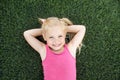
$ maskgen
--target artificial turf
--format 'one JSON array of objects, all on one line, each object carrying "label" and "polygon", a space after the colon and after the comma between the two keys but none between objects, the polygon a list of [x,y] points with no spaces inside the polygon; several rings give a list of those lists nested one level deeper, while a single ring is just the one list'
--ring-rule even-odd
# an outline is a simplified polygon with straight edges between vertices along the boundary
[{"label": "artificial turf", "polygon": [[38,17],[45,18],[55,16],[60,18],[64,17],[68,18],[75,24],[80,24],[85,25],[87,30],[86,33],[85,37],[83,41],[84,46],[82,48],[80,55],[77,55],[77,80],[120,80],[120,0],[1,0],[0,3],[0,80],[43,80],[43,74],[41,61],[38,53],[31,48],[24,39],[23,36],[23,32],[28,29],[37,28],[41,27],[41,26],[38,22]]}]

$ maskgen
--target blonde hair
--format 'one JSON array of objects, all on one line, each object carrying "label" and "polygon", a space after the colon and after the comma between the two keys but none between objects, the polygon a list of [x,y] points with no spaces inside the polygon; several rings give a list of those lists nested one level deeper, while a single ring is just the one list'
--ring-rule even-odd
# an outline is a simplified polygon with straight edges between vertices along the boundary
[{"label": "blonde hair", "polygon": [[65,29],[67,28],[65,27],[73,24],[70,20],[66,18],[62,18],[60,19],[56,17],[50,17],[46,19],[38,18],[39,22],[42,23],[42,28],[43,30],[47,30],[47,29],[52,27],[55,26],[60,26]]},{"label": "blonde hair", "polygon": [[[41,27],[43,30],[47,30],[53,26],[61,26],[65,31],[68,25],[69,26],[74,24],[67,18],[62,18],[54,17],[50,17],[46,19],[40,18],[38,18],[39,23],[43,24],[42,25]],[[82,45],[83,44],[80,44],[77,49],[77,52],[80,54],[81,49]],[[70,33],[68,33],[69,37],[69,41],[70,40],[73,38],[74,34]]]}]

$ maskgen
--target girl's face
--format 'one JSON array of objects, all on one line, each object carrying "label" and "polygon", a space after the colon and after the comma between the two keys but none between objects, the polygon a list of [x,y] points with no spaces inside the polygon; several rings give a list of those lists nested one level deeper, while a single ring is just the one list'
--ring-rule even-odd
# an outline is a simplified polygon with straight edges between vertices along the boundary
[{"label": "girl's face", "polygon": [[64,28],[58,27],[54,27],[50,28],[49,30],[47,30],[45,34],[45,38],[47,42],[47,44],[54,52],[58,53],[63,51],[64,47],[66,34],[65,30],[62,29]]}]

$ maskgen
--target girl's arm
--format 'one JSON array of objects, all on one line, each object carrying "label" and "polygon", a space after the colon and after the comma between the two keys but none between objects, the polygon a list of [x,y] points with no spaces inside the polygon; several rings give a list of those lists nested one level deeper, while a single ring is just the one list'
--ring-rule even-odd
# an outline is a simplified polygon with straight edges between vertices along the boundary
[{"label": "girl's arm", "polygon": [[68,26],[67,31],[68,32],[76,34],[75,35],[72,40],[68,43],[68,45],[72,51],[73,53],[77,53],[75,52],[76,50],[79,45],[80,44],[81,44],[85,34],[86,30],[86,29],[84,25],[70,25],[72,26]]},{"label": "girl's arm", "polygon": [[37,39],[36,37],[38,36],[42,36],[42,29],[38,28],[40,29],[33,29],[25,31],[24,34],[23,34],[26,40],[30,45],[33,49],[34,49],[39,53],[43,53],[42,49],[43,50],[45,49],[43,49],[45,46],[45,44]]}]

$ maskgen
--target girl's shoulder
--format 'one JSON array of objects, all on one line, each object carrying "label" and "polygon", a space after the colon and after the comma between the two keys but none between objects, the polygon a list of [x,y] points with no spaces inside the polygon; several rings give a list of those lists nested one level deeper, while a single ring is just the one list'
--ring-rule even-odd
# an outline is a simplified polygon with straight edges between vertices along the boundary
[{"label": "girl's shoulder", "polygon": [[75,58],[76,58],[76,47],[75,49],[72,45],[68,43],[67,46],[68,49],[71,55]]}]

